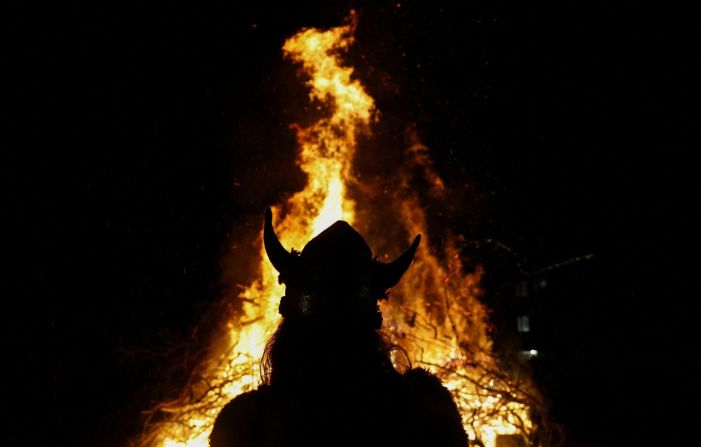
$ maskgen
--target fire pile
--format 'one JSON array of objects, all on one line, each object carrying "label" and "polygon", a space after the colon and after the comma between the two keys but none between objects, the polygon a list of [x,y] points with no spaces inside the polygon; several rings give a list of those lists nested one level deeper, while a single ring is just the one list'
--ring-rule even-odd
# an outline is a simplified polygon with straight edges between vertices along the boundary
[{"label": "fire pile", "polygon": [[[273,208],[279,238],[286,247],[302,248],[306,242],[338,219],[346,220],[360,230],[373,248],[404,247],[408,238],[420,232],[424,237],[411,268],[383,305],[384,327],[407,352],[413,367],[424,367],[437,374],[453,394],[461,412],[465,429],[476,445],[495,446],[497,435],[519,435],[531,444],[538,429],[532,420],[533,410],[540,407],[537,393],[526,379],[515,378],[500,370],[492,350],[486,307],[479,301],[481,269],[465,274],[458,251],[447,235],[439,248],[431,243],[426,218],[417,194],[408,187],[410,171],[418,167],[434,196],[446,194],[446,187],[432,166],[425,147],[416,139],[406,153],[406,166],[398,171],[396,189],[382,198],[351,194],[353,174],[352,167],[359,135],[367,131],[377,116],[373,100],[358,80],[352,78],[353,69],[344,65],[340,55],[353,43],[354,15],[346,25],[328,30],[305,29],[287,40],[283,47],[285,55],[300,64],[310,88],[310,100],[329,112],[309,127],[296,129],[300,149],[298,164],[307,176],[307,187],[290,197],[287,202]],[[277,306],[284,291],[264,253],[261,239],[260,244],[260,275],[235,298],[241,307],[228,321],[225,340],[216,340],[216,353],[198,368],[197,380],[193,380],[178,401],[157,408],[165,417],[147,428],[139,444],[157,447],[206,447],[213,422],[221,408],[235,396],[257,387],[260,376],[259,363],[266,340],[278,323]],[[382,225],[369,223],[355,209],[389,208],[400,220]],[[372,227],[402,227],[405,233],[390,240],[387,233],[372,235]],[[398,253],[383,253],[385,257],[392,258]]]}]

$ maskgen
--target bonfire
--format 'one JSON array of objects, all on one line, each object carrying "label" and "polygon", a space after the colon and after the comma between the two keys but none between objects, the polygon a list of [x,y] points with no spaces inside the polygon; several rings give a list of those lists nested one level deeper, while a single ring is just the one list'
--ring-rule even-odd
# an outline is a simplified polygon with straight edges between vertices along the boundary
[{"label": "bonfire", "polygon": [[[368,136],[379,116],[375,103],[342,57],[354,40],[356,17],[353,13],[344,25],[327,30],[305,29],[286,40],[282,48],[285,56],[298,64],[309,89],[309,100],[327,113],[308,127],[294,126],[299,147],[298,166],[307,176],[306,187],[273,207],[277,224],[276,231],[284,246],[301,249],[307,241],[340,218],[362,231],[371,247],[406,247],[415,233],[424,236],[412,267],[383,306],[384,329],[405,349],[413,367],[423,367],[438,375],[452,393],[459,407],[466,432],[474,445],[495,447],[500,436],[509,440],[510,445],[543,445],[542,427],[534,421],[542,420],[542,404],[529,379],[502,370],[493,351],[487,309],[481,301],[480,267],[466,272],[453,235],[442,232],[439,245],[430,236],[436,232],[430,228],[417,191],[411,190],[410,177],[419,171],[434,198],[445,196],[449,191],[432,165],[427,149],[415,136],[405,152],[405,162],[396,170],[393,191],[372,192],[370,186],[359,187],[354,162],[359,136]],[[201,363],[178,399],[156,406],[138,444],[153,447],[206,447],[213,422],[221,408],[235,396],[255,388],[260,382],[260,361],[266,340],[279,322],[278,306],[284,290],[264,253],[261,234],[258,244],[260,255],[259,273],[238,295],[223,298],[237,303],[236,311],[225,315],[224,333],[213,337],[208,357]],[[403,229],[405,233],[388,236],[379,218],[369,219],[372,210],[392,210],[380,216],[399,216],[399,220],[386,225]],[[380,257],[393,258],[399,253],[381,253]],[[410,367],[397,359],[397,369]]]}]

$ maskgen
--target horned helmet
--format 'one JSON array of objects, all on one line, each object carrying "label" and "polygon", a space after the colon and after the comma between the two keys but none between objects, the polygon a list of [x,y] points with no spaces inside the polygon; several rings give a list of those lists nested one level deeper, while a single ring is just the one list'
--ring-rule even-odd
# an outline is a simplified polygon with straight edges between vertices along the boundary
[{"label": "horned helmet", "polygon": [[300,252],[286,249],[278,239],[272,224],[272,213],[269,208],[265,213],[264,236],[264,246],[270,262],[279,273],[279,282],[286,286],[285,296],[281,300],[279,310],[284,318],[322,319],[331,321],[365,325],[378,330],[383,322],[378,305],[379,301],[387,298],[387,290],[396,285],[413,261],[421,236],[417,235],[410,247],[394,260],[388,263],[382,263],[372,256],[371,250],[365,240],[351,225],[344,221],[337,221],[308,242]]}]

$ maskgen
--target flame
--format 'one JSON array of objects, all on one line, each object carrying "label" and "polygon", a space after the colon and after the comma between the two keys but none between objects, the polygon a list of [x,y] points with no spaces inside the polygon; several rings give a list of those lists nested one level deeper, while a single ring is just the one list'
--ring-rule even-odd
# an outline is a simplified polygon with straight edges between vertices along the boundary
[{"label": "flame", "polygon": [[[535,429],[529,417],[529,405],[534,399],[528,383],[512,379],[497,366],[488,334],[487,310],[478,299],[481,270],[465,275],[458,252],[449,240],[441,252],[432,251],[426,219],[416,194],[406,187],[408,179],[402,178],[392,201],[409,237],[420,232],[425,235],[412,268],[392,294],[392,299],[383,309],[385,327],[407,350],[415,366],[426,367],[438,375],[457,400],[469,438],[481,440],[485,446],[494,447],[498,434],[531,434]],[[349,195],[347,187],[359,133],[367,131],[376,114],[374,102],[357,79],[353,79],[353,69],[344,65],[340,55],[352,44],[356,18],[353,13],[345,25],[327,30],[305,29],[287,40],[283,45],[284,54],[301,65],[308,82],[310,100],[328,113],[307,128],[297,128],[299,166],[307,175],[306,187],[292,196],[284,206],[275,206],[278,235],[285,246],[301,249],[305,243],[336,220],[343,219],[352,224],[356,214],[356,203]],[[263,353],[265,342],[279,321],[277,306],[284,291],[260,243],[260,277],[243,290],[237,299],[243,303],[242,312],[229,322],[227,338],[218,355],[213,355],[201,369],[202,380],[188,391],[188,400],[163,410],[171,415],[152,429],[145,444],[166,447],[206,447],[213,422],[222,407],[234,397],[257,386],[260,374],[258,362]],[[444,193],[445,185],[422,153],[424,148],[417,142],[407,151],[410,163],[421,165],[436,194]],[[369,237],[372,247],[390,245],[385,236]],[[403,245],[394,240],[391,245]]]}]

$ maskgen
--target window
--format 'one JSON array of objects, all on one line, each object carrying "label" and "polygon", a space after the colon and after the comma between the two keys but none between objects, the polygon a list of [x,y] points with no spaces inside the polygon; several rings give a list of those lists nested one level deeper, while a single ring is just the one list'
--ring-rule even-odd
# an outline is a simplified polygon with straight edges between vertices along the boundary
[{"label": "window", "polygon": [[530,325],[529,316],[527,315],[522,315],[524,316],[519,316],[517,319],[517,328],[518,332],[522,333],[526,333],[530,331]]},{"label": "window", "polygon": [[521,298],[528,296],[528,282],[526,281],[521,281],[516,284],[515,292],[516,296],[516,297]]}]

